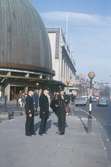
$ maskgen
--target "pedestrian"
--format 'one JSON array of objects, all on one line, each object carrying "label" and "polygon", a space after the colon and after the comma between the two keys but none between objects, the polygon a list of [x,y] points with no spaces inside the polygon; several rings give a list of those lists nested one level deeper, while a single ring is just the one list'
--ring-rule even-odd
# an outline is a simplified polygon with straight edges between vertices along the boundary
[{"label": "pedestrian", "polygon": [[36,89],[33,96],[34,104],[34,109],[35,115],[38,115],[38,108],[39,96],[37,91]]},{"label": "pedestrian", "polygon": [[61,93],[56,93],[54,97],[51,102],[51,105],[50,105],[53,110],[55,113],[58,119],[58,134],[63,135],[65,133],[65,129],[66,117],[65,108],[65,104],[64,100],[63,91],[59,92]]},{"label": "pedestrian", "polygon": [[20,97],[19,95],[18,102],[18,107],[20,111],[20,114],[23,115],[25,103],[25,94],[23,92]]},{"label": "pedestrian", "polygon": [[71,101],[73,104],[75,100],[75,96],[72,92],[71,97]]},{"label": "pedestrian", "polygon": [[70,102],[70,98],[68,94],[64,94],[65,109],[66,115],[69,115],[70,113],[70,108],[69,104]]},{"label": "pedestrian", "polygon": [[55,92],[54,91],[54,95],[51,101],[51,102],[50,106],[57,117],[58,119],[59,115],[58,116],[59,113],[58,109],[59,105],[58,98],[59,93]]},{"label": "pedestrian", "polygon": [[42,135],[44,133],[46,133],[46,126],[47,120],[49,117],[49,101],[47,95],[47,90],[45,89],[46,90],[42,90],[39,100],[40,112],[40,117],[41,121],[40,125],[39,134]]},{"label": "pedestrian", "polygon": [[34,108],[33,99],[32,95],[33,97],[33,92],[31,91],[29,91],[27,97],[26,98],[25,107],[26,117],[25,130],[25,134],[28,136],[34,135],[35,134],[34,129]]},{"label": "pedestrian", "polygon": [[49,90],[47,90],[46,93],[48,99],[49,105],[49,113],[50,111],[50,107],[51,99]]}]

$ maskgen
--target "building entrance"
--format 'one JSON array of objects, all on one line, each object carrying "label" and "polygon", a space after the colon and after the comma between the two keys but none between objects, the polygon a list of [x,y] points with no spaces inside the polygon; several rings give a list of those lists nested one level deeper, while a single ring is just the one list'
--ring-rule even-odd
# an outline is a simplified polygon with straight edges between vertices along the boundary
[{"label": "building entrance", "polygon": [[20,86],[11,86],[10,89],[10,100],[14,100],[17,99],[17,98],[19,94],[19,93],[24,91],[24,87]]}]

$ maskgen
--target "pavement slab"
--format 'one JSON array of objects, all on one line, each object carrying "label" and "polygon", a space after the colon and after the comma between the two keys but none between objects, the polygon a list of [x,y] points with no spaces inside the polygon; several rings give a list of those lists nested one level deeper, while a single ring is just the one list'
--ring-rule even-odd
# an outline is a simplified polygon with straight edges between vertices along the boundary
[{"label": "pavement slab", "polygon": [[36,167],[34,166],[43,167],[98,167],[111,167],[107,158],[107,154],[104,148],[104,144],[101,137],[100,131],[100,127],[96,119],[88,120],[87,118],[75,116],[73,115],[67,116],[67,122],[65,135],[60,135],[56,134],[57,130],[57,120],[56,116],[52,113],[47,123],[47,133],[41,136],[38,133],[40,122],[39,117],[35,117],[35,123],[36,135],[29,137],[25,136],[25,116],[17,117],[14,119],[5,121],[0,124],[0,167]]}]

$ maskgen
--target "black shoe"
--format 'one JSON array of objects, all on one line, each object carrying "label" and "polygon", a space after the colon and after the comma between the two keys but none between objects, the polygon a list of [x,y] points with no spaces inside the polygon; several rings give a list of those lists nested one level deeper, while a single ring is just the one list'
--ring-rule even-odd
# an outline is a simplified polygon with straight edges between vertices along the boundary
[{"label": "black shoe", "polygon": [[32,136],[32,134],[24,134],[27,136]]},{"label": "black shoe", "polygon": [[43,135],[43,132],[39,131],[39,135]]},{"label": "black shoe", "polygon": [[64,132],[56,132],[56,134],[63,135],[64,135]]},{"label": "black shoe", "polygon": [[39,133],[40,136],[44,135],[42,134],[44,133]]},{"label": "black shoe", "polygon": [[32,135],[36,135],[35,131]]},{"label": "black shoe", "polygon": [[64,135],[64,132],[61,132],[58,134],[63,135]]}]

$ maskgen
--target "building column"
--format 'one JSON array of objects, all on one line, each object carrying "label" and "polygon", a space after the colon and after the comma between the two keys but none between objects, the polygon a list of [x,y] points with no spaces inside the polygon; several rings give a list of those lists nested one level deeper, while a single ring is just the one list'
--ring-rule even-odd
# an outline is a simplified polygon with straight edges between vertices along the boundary
[{"label": "building column", "polygon": [[65,58],[64,60],[64,84],[65,82]]},{"label": "building column", "polygon": [[62,73],[62,80],[64,83],[65,78],[64,71],[64,59],[63,57],[62,70],[63,68]]},{"label": "building column", "polygon": [[68,79],[70,82],[70,69],[68,65]]},{"label": "building column", "polygon": [[67,75],[67,70],[66,63],[65,61],[65,83],[67,80],[67,76],[66,73]]},{"label": "building column", "polygon": [[8,84],[8,85],[5,89],[4,94],[7,98],[7,101],[10,101],[10,84]]},{"label": "building column", "polygon": [[68,82],[68,67],[66,63],[66,79]]},{"label": "building column", "polygon": [[59,80],[62,81],[62,56],[63,58],[62,52],[62,48],[60,48],[59,61]]}]

